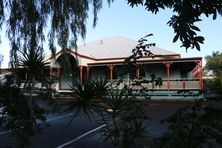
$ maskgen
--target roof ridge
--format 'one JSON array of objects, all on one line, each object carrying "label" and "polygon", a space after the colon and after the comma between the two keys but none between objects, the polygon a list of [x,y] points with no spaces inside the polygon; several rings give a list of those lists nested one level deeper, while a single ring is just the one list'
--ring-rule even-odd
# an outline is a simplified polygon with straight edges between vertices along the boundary
[{"label": "roof ridge", "polygon": [[139,42],[137,41],[132,39],[124,36],[119,35],[116,35],[112,36],[108,36],[102,37],[98,39],[83,43],[84,44],[77,45],[78,47],[81,46],[85,46],[85,45],[97,42],[100,42],[102,40],[112,39],[116,38],[120,38],[130,40],[135,42]]}]

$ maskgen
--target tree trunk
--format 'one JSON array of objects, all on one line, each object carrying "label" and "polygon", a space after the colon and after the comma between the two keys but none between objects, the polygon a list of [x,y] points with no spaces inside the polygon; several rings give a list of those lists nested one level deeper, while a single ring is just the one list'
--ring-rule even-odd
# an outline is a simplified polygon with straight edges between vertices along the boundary
[{"label": "tree trunk", "polygon": [[32,77],[31,85],[30,92],[29,96],[30,95],[29,97],[29,102],[28,100],[29,106],[29,108],[31,116],[33,117],[33,91],[35,84],[35,77]]}]

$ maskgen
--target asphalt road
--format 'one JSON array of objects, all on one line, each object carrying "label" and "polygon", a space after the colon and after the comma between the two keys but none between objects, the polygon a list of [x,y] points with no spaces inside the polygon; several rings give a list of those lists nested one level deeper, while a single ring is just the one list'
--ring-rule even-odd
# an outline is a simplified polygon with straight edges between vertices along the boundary
[{"label": "asphalt road", "polygon": [[[69,148],[99,148],[113,148],[111,141],[105,141],[101,138],[100,131],[103,125],[98,119],[95,114],[91,116],[91,122],[82,115],[76,116],[67,128],[66,126],[72,118],[73,116],[71,112],[61,114],[51,114],[47,117],[47,121],[51,125],[45,128],[44,128],[40,135],[32,139],[34,148],[52,148],[56,147],[60,148],[64,147]],[[151,118],[151,120],[146,120],[146,124],[148,128],[149,134],[149,139],[157,138],[163,134],[167,129],[168,125],[165,123],[160,123],[161,120],[165,119],[175,112],[179,108],[189,104],[184,102],[152,102],[146,109],[147,116]],[[5,131],[2,129],[0,129],[0,148],[3,148],[13,144],[15,140],[10,134],[10,132]],[[216,103],[216,105],[222,106],[220,101],[220,103]]]},{"label": "asphalt road", "polygon": [[[85,115],[80,115],[74,118],[72,117],[74,117],[72,113],[66,113],[64,114],[59,114],[49,115],[48,120],[47,118],[49,126],[45,127],[42,131],[39,136],[32,138],[33,143],[33,147],[38,148],[45,148],[56,147],[76,137],[77,137],[82,134],[99,126],[100,125],[99,121],[94,120],[98,118],[92,116],[92,121],[87,120],[84,116]],[[13,141],[15,140],[11,135],[11,131],[4,131],[2,128],[0,131],[0,148],[6,147],[9,145],[13,145]],[[72,121],[69,126],[67,126],[71,120],[73,120]]]}]

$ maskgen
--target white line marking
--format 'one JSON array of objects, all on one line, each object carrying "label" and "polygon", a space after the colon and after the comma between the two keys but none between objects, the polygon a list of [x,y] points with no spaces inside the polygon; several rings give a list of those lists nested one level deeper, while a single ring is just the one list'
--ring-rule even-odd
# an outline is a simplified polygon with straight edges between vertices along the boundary
[{"label": "white line marking", "polygon": [[[49,119],[46,120],[46,123],[56,120],[66,117],[74,115],[74,113],[69,113],[71,114],[68,114],[61,116],[56,117]],[[0,132],[0,136],[8,133],[12,132],[12,130],[10,130],[6,131]]]},{"label": "white line marking", "polygon": [[71,114],[68,114],[61,116],[56,117],[49,119],[46,120],[46,123],[49,122],[60,119],[66,117],[74,115],[74,113],[69,113]]},{"label": "white line marking", "polygon": [[2,132],[1,131],[0,136],[7,133],[9,133],[13,130],[9,130],[7,131]]},{"label": "white line marking", "polygon": [[79,140],[92,133],[106,126],[106,124],[104,124],[98,127],[83,134],[75,138],[74,139],[67,142],[61,145],[57,146],[57,148],[64,148],[64,147],[69,145]]}]

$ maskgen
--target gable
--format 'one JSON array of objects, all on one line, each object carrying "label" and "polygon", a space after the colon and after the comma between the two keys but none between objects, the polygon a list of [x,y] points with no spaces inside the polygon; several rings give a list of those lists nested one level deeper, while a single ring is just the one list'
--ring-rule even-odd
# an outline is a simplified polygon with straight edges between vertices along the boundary
[{"label": "gable", "polygon": [[[90,63],[113,62],[120,62],[124,61],[124,59],[132,55],[132,49],[134,49],[138,44],[138,42],[124,37],[117,36],[115,37],[108,37],[104,38],[78,46],[78,50],[71,49],[69,50],[72,55],[78,59],[80,65],[86,65]],[[166,57],[166,58],[170,57],[175,58],[180,58],[180,54],[176,53],[157,47],[150,47],[149,49],[154,55],[158,55],[162,56],[161,59]],[[62,54],[62,50],[58,52],[53,57],[49,58],[50,61],[55,60]]]}]

